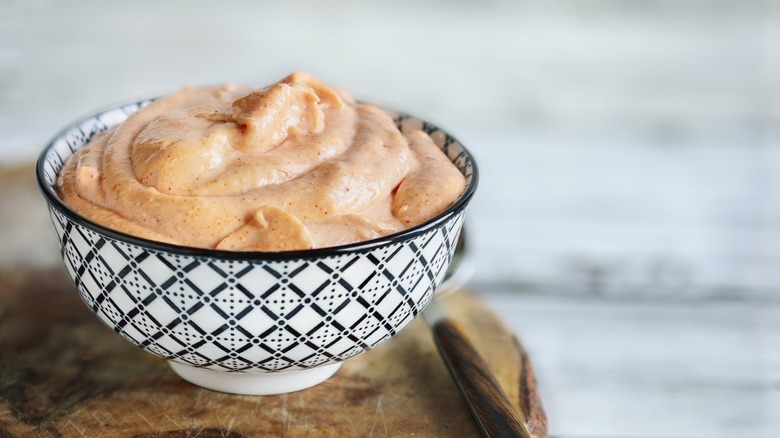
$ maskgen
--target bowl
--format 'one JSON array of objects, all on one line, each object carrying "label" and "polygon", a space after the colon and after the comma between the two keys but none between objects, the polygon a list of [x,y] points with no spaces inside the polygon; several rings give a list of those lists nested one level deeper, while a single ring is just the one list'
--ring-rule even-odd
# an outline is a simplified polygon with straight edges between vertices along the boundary
[{"label": "bowl", "polygon": [[451,206],[431,220],[402,232],[360,243],[322,249],[282,252],[236,252],[178,246],[139,238],[110,229],[85,218],[64,204],[55,191],[56,176],[69,156],[89,142],[92,136],[124,121],[131,114],[153,101],[145,100],[105,110],[74,123],[56,136],[40,155],[36,169],[38,183],[47,202],[64,263],[82,299],[104,324],[138,347],[167,360],[175,373],[195,385],[223,392],[252,395],[277,394],[301,390],[324,381],[334,374],[345,360],[379,345],[406,327],[426,307],[449,268],[462,227],[465,211],[477,187],[478,173],[473,157],[459,142],[435,126],[408,115],[388,111],[403,132],[418,128],[427,132],[464,175],[468,184],[464,194]]}]

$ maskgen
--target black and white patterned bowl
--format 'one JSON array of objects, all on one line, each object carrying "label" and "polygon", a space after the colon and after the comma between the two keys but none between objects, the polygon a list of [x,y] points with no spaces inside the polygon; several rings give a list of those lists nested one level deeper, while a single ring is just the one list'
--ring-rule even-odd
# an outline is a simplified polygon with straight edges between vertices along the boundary
[{"label": "black and white patterned bowl", "polygon": [[221,251],[178,246],[143,239],[112,230],[82,217],[59,200],[55,188],[56,177],[66,159],[98,133],[125,120],[131,114],[152,101],[146,100],[103,111],[67,127],[45,148],[37,162],[37,179],[48,205],[66,267],[83,301],[106,325],[132,343],[169,361],[174,371],[188,381],[207,388],[239,394],[277,394],[303,389],[324,381],[336,372],[342,361],[377,346],[404,328],[425,308],[447,271],[462,227],[465,210],[477,186],[477,168],[470,154],[456,140],[432,125],[405,115],[393,114],[401,130],[424,129],[466,177],[468,187],[460,199],[430,221],[400,233],[361,243],[322,249],[274,253]]}]

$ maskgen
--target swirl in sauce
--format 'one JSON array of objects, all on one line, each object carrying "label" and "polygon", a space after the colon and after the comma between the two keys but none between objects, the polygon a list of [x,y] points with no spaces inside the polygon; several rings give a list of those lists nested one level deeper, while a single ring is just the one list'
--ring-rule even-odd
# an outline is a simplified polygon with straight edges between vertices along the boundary
[{"label": "swirl in sauce", "polygon": [[347,93],[330,88],[306,73],[293,73],[278,83],[263,89],[231,86],[213,87],[189,87],[160,99],[134,113],[120,125],[98,135],[69,159],[58,177],[58,194],[64,202],[83,216],[105,226],[135,236],[179,245],[230,250],[277,251],[330,247],[378,238],[423,223],[451,205],[464,192],[465,179],[427,134],[417,130],[404,136],[387,113],[375,106],[356,103]]}]

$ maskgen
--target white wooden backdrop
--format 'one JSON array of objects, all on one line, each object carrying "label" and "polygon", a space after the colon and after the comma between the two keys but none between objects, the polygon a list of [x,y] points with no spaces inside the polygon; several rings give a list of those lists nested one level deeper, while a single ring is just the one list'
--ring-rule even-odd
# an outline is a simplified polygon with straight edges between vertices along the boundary
[{"label": "white wooden backdrop", "polygon": [[[264,85],[295,69],[305,69],[353,91],[359,97],[418,114],[453,132],[477,155],[483,182],[471,211],[472,240],[479,264],[472,285],[485,294],[527,343],[536,361],[553,433],[568,436],[779,436],[780,304],[780,0],[612,0],[315,2],[194,1],[74,2],[0,0],[0,164],[9,165],[31,160],[55,132],[71,120],[110,103],[167,92],[187,83],[235,82]],[[40,259],[49,252],[27,249],[0,252],[0,262]]]}]

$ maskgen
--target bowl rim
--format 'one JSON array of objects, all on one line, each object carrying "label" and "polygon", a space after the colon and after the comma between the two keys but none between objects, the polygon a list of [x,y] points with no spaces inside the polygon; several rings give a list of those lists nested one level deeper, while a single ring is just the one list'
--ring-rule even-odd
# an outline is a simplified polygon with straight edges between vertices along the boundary
[{"label": "bowl rim", "polygon": [[231,251],[187,246],[167,243],[139,237],[107,227],[82,216],[62,201],[53,189],[47,184],[44,170],[46,158],[58,140],[87,120],[95,118],[107,112],[131,105],[154,101],[159,97],[137,100],[109,106],[79,118],[62,129],[53,137],[39,155],[36,164],[36,178],[38,185],[48,204],[75,223],[111,239],[153,251],[191,257],[243,261],[282,261],[331,257],[369,250],[402,242],[418,236],[437,226],[448,217],[465,209],[475,193],[479,179],[479,171],[473,155],[465,146],[448,132],[431,123],[417,117],[380,106],[379,107],[402,116],[410,117],[423,122],[425,126],[442,132],[461,147],[471,164],[472,172],[471,180],[459,198],[446,209],[427,221],[404,230],[374,239],[343,245],[311,249],[273,252],[251,251]]}]

